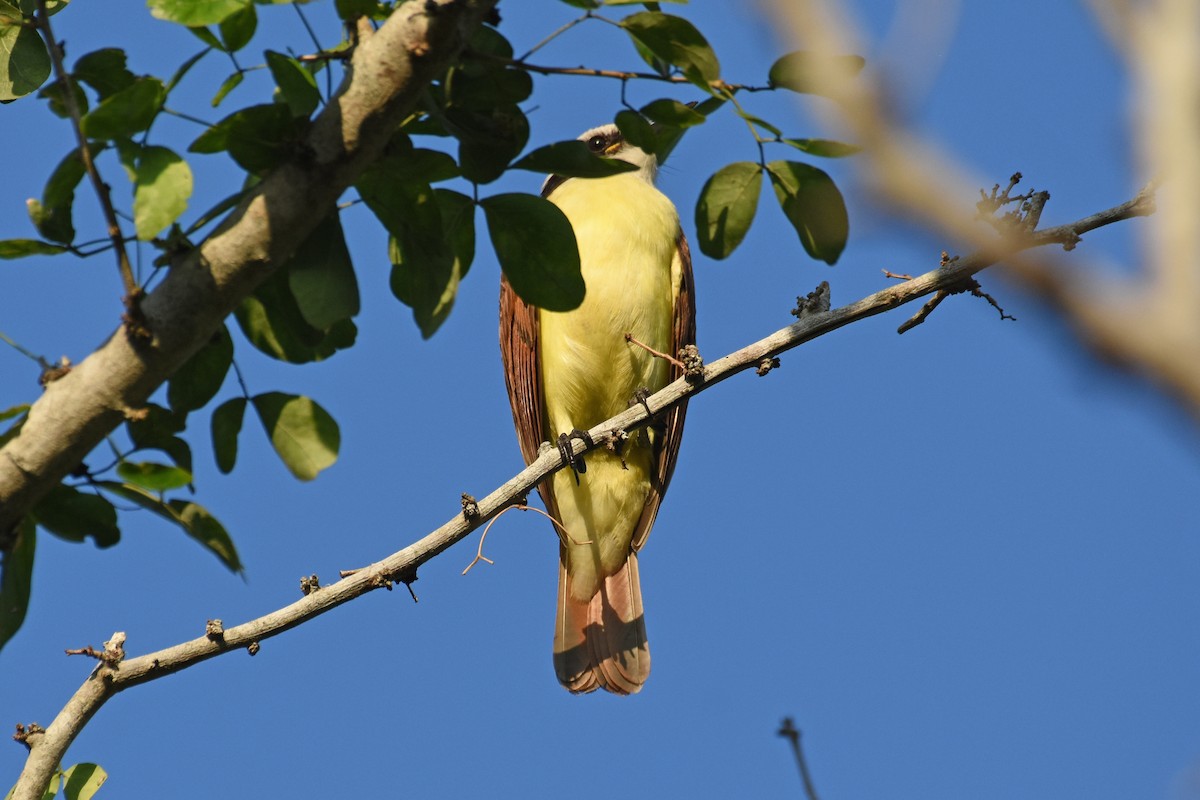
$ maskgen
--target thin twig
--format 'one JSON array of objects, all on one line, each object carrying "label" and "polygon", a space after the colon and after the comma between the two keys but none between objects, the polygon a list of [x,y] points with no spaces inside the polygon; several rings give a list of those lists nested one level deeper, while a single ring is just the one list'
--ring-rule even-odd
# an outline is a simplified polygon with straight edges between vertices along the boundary
[{"label": "thin twig", "polygon": [[659,351],[647,345],[636,338],[630,333],[626,333],[624,337],[625,341],[641,348],[654,356],[665,360],[682,370],[686,368],[682,361],[668,354]]},{"label": "thin twig", "polygon": [[137,309],[141,294],[124,244],[125,240],[111,200],[110,188],[102,179],[96,167],[85,135],[82,129],[82,116],[75,97],[75,84],[72,77],[65,69],[62,49],[54,37],[45,0],[38,0],[37,25],[45,40],[57,79],[62,87],[63,102],[68,112],[79,149],[80,158],[100,202],[107,226],[107,232],[113,244],[125,292],[124,301],[130,317],[129,331],[136,334],[144,332],[144,321]]},{"label": "thin twig", "polygon": [[808,768],[801,744],[801,732],[795,725],[792,717],[785,717],[777,733],[790,741],[801,775],[807,800],[819,800],[817,793]]},{"label": "thin twig", "polygon": [[[660,73],[616,70],[582,67],[558,67],[531,64],[521,59],[508,58],[478,51],[470,51],[473,57],[507,65],[516,68],[544,75],[560,75],[598,77],[625,81],[637,79],[679,84],[691,84],[692,80],[685,76],[676,74],[664,75]],[[713,88],[725,89],[731,92],[754,92],[771,91],[775,87],[725,83],[721,81],[713,81]]]},{"label": "thin twig", "polygon": [[577,545],[584,545],[591,544],[590,540],[581,542],[577,541],[561,523],[550,514],[537,508],[522,504],[514,504],[503,509],[489,521],[482,532],[475,557],[464,569],[461,574],[466,575],[480,560],[494,566],[494,561],[482,555],[484,542],[493,524],[504,514],[511,510],[532,511],[541,514],[551,521],[561,532],[560,541],[564,537]]}]

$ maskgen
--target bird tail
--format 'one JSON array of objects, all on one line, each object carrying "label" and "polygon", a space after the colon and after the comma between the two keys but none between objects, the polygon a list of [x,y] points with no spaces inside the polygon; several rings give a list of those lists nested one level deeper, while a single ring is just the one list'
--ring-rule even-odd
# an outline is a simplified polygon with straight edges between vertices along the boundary
[{"label": "bird tail", "polygon": [[627,561],[613,574],[604,578],[590,601],[576,600],[571,590],[571,577],[566,568],[565,556],[560,560],[558,608],[554,647],[555,670],[560,683],[573,693],[585,693],[601,688],[616,694],[626,695],[639,692],[651,671],[636,553],[631,552]]}]

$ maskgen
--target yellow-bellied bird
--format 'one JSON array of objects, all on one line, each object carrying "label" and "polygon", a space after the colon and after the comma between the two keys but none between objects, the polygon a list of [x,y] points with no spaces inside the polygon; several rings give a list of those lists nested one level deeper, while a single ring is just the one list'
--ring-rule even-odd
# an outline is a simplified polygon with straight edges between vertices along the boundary
[{"label": "yellow-bellied bird", "polygon": [[[691,258],[674,205],[654,185],[657,159],[625,141],[615,124],[587,131],[580,138],[593,153],[630,162],[639,170],[594,179],[549,177],[541,192],[570,219],[577,241],[587,296],[577,309],[560,314],[527,305],[502,280],[500,335],[507,387],[523,456],[528,464],[537,457],[540,442],[557,439],[563,448],[566,432],[579,433],[626,409],[644,390],[657,391],[679,376],[681,369],[626,340],[626,333],[659,352],[673,355],[696,339]],[[548,512],[562,523],[554,662],[558,680],[573,693],[603,688],[618,695],[639,692],[649,675],[650,663],[636,553],[644,546],[671,477],[680,444],[686,409],[681,404],[630,436],[617,451],[599,448],[538,486]]]}]

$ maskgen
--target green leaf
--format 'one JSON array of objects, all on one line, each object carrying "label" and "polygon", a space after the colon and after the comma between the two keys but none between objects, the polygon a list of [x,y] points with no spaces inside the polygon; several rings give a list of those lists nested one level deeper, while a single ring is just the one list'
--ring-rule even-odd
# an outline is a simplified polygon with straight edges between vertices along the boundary
[{"label": "green leaf", "polygon": [[407,248],[394,237],[389,240],[389,254],[393,265],[390,282],[393,293],[399,300],[412,308],[415,321],[425,338],[431,337],[445,320],[452,309],[459,284],[469,269],[475,253],[474,200],[466,195],[446,189],[435,189],[433,195],[440,211],[441,223],[452,258],[447,262],[430,263],[409,259]]},{"label": "green leaf", "polygon": [[705,184],[696,205],[696,225],[700,251],[716,260],[728,257],[744,238],[754,218],[762,186],[762,167],[756,162],[736,162],[719,169]]},{"label": "green leaf", "polygon": [[16,25],[2,25],[0,29],[0,102],[8,102],[36,91],[48,78],[51,72],[51,61],[42,39],[33,28]]},{"label": "green leaf", "polygon": [[82,55],[75,63],[73,77],[95,89],[101,100],[129,87],[135,82],[136,78],[126,67],[126,53],[118,48],[105,48]]},{"label": "green leaf", "polygon": [[359,289],[337,209],[333,209],[298,248],[292,258],[285,267],[290,288],[300,312],[308,324],[320,330],[326,330],[336,323],[357,315],[360,309]]},{"label": "green leaf", "polygon": [[9,548],[0,552],[0,649],[12,638],[22,625],[27,611],[31,588],[32,573],[36,547],[36,528],[32,517],[27,516],[17,526],[14,540]]},{"label": "green leaf", "polygon": [[117,473],[124,480],[129,483],[151,491],[161,492],[188,485],[192,480],[192,474],[178,467],[152,462],[136,462],[122,461],[117,467]]},{"label": "green leaf", "polygon": [[178,67],[166,85],[165,90],[168,94],[177,86],[191,69],[197,63],[212,50],[207,48],[198,52]]},{"label": "green leaf", "polygon": [[93,763],[79,763],[65,770],[63,777],[64,783],[63,788],[64,800],[91,800],[107,779],[107,773],[102,767]]},{"label": "green leaf", "polygon": [[184,413],[204,407],[218,392],[228,372],[233,356],[233,343],[226,327],[222,325],[210,340],[186,361],[169,379],[167,397],[172,411]]},{"label": "green leaf", "polygon": [[228,76],[222,83],[211,101],[212,107],[217,107],[232,90],[242,83],[244,76],[243,71],[237,71]]},{"label": "green leaf", "polygon": [[88,137],[102,140],[124,138],[148,128],[164,102],[166,96],[165,87],[159,79],[151,77],[143,77],[135,80],[132,84],[102,100],[100,104],[83,117],[82,124],[83,131]]},{"label": "green leaf", "polygon": [[657,136],[651,123],[636,111],[625,109],[616,114],[615,121],[625,140],[649,153],[654,154],[657,148]]},{"label": "green leaf", "polygon": [[274,358],[290,363],[305,363],[322,360],[353,344],[357,329],[349,319],[340,320],[325,330],[316,329],[306,321],[290,288],[287,270],[279,270],[256,289],[254,294],[244,299],[235,312],[235,317],[247,338],[256,348]]},{"label": "green leaf", "polygon": [[268,50],[265,55],[268,66],[284,101],[294,117],[308,118],[319,104],[320,95],[314,76],[297,61],[280,53]]},{"label": "green leaf", "polygon": [[830,177],[822,171],[805,163],[786,161],[772,161],[767,166],[774,190],[784,213],[799,235],[803,247],[810,256],[834,265],[845,246],[848,235],[848,217],[842,195]]},{"label": "green leaf", "polygon": [[216,24],[241,10],[248,4],[250,0],[148,0],[148,5],[153,16],[160,19],[188,26],[202,26]]},{"label": "green leaf", "polygon": [[8,240],[0,240],[0,259],[13,259],[36,255],[52,255],[67,252],[67,248],[39,240],[27,239],[12,239]]},{"label": "green leaf", "polygon": [[0,421],[5,421],[26,415],[31,407],[29,404],[18,404],[0,412]]},{"label": "green leaf", "polygon": [[159,450],[169,455],[175,464],[192,473],[192,456],[190,447],[186,441],[175,435],[186,429],[186,412],[174,412],[154,403],[146,403],[145,414],[138,418],[129,420],[126,424],[126,430],[136,450]]},{"label": "green leaf", "polygon": [[560,0],[565,4],[577,8],[592,10],[600,7],[603,4],[598,0]]},{"label": "green leaf", "polygon": [[711,91],[711,83],[720,78],[720,68],[718,60],[708,43],[698,29],[688,21],[680,17],[652,11],[643,11],[621,20],[619,24],[631,37],[660,59],[679,68],[690,81],[707,91]]},{"label": "green leaf", "polygon": [[25,417],[30,407],[27,403],[9,408],[0,414],[0,421],[2,421],[17,417],[16,421],[9,426],[5,431],[0,432],[0,447],[4,446],[19,434],[25,421]]},{"label": "green leaf", "polygon": [[831,80],[843,80],[855,77],[863,68],[865,61],[862,57],[853,55],[827,55],[804,51],[796,51],[787,54],[776,60],[769,70],[768,83],[773,87],[785,88],[796,92],[823,94],[824,90],[822,84]]},{"label": "green leaf", "polygon": [[147,146],[143,147],[137,161],[133,211],[138,240],[148,241],[176,220],[186,210],[193,187],[193,178],[189,165],[177,154],[168,148],[157,146]]},{"label": "green leaf", "polygon": [[451,155],[441,151],[423,148],[416,148],[404,154],[403,161],[399,168],[402,174],[424,182],[433,183],[459,177],[461,173],[457,163]]},{"label": "green leaf", "polygon": [[[14,3],[17,5],[22,13],[28,16],[32,16],[38,11],[38,0],[6,0],[10,5]],[[66,7],[70,0],[46,0],[46,8],[51,17]]]},{"label": "green leaf", "polygon": [[[68,119],[72,116],[66,102],[66,96],[63,81],[56,80],[44,85],[38,92],[38,97],[47,100],[50,111],[61,118]],[[80,114],[86,114],[89,108],[88,97],[76,80],[72,85],[74,99]]]},{"label": "green leaf", "polygon": [[685,104],[673,99],[663,98],[650,103],[640,109],[642,114],[654,122],[681,128],[691,127],[706,122],[706,116]]},{"label": "green leaf", "polygon": [[458,160],[463,175],[467,180],[481,184],[490,183],[501,176],[512,159],[519,155],[528,140],[529,132],[528,120],[516,105],[504,105],[485,111],[476,111],[458,108],[447,108],[444,117],[447,126],[460,143]]},{"label": "green leaf", "polygon": [[622,160],[599,157],[592,153],[583,141],[571,140],[543,146],[531,152],[512,165],[513,168],[558,175],[565,177],[598,178],[627,172],[636,171],[639,167]]},{"label": "green leaf", "polygon": [[208,46],[224,53],[226,49],[224,45],[207,27],[199,26],[188,27],[189,32],[195,36]]},{"label": "green leaf", "polygon": [[221,20],[218,27],[221,39],[227,52],[235,52],[246,46],[252,38],[256,30],[257,24],[257,13],[253,4],[247,4],[241,9]]},{"label": "green leaf", "polygon": [[582,303],[585,293],[577,243],[570,222],[560,209],[552,203],[537,196],[513,193],[492,196],[481,201],[487,221],[491,240],[499,263],[512,288],[527,302],[550,311],[570,311]]},{"label": "green leaf", "polygon": [[238,447],[238,436],[241,430],[247,401],[245,397],[235,397],[221,404],[213,413],[211,421],[211,433],[215,459],[218,469],[224,474],[231,472],[235,465]]},{"label": "green leaf", "polygon": [[338,17],[343,20],[349,20],[361,16],[366,16],[370,17],[376,14],[379,9],[379,4],[378,0],[336,0],[335,7]]},{"label": "green leaf", "polygon": [[110,481],[97,481],[96,485],[105,491],[118,496],[158,515],[178,526],[190,537],[199,542],[217,557],[229,570],[240,573],[242,566],[235,546],[222,524],[205,509],[197,504],[175,498],[165,503],[152,494],[136,486]]},{"label": "green leaf", "polygon": [[263,174],[286,158],[300,138],[300,131],[287,106],[273,103],[247,107],[229,115],[192,142],[189,152],[212,153],[226,150],[242,168],[254,174]]},{"label": "green leaf", "polygon": [[[75,235],[72,212],[76,189],[86,172],[78,147],[69,153],[56,167],[44,187],[42,202],[28,201],[27,205],[32,220],[41,234],[48,239],[66,244],[72,242]],[[88,144],[94,159],[105,147]]]},{"label": "green leaf", "polygon": [[446,101],[448,106],[483,111],[502,105],[516,104],[525,100],[532,94],[533,86],[531,75],[525,70],[500,67],[493,62],[480,59],[474,59],[468,62],[468,66],[451,68],[445,80]]},{"label": "green leaf", "polygon": [[815,138],[782,138],[781,141],[801,151],[818,157],[839,158],[853,155],[861,151],[862,147],[832,140]]},{"label": "green leaf", "polygon": [[340,444],[340,433],[336,421],[311,398],[278,392],[269,392],[252,397],[253,404],[278,455],[295,477],[303,481],[311,480],[336,461]]},{"label": "green leaf", "polygon": [[109,501],[95,494],[81,492],[76,488],[59,483],[35,507],[32,512],[33,519],[46,530],[67,541],[81,542],[88,536],[92,537],[97,547],[105,548],[116,544],[120,537],[116,511]]}]

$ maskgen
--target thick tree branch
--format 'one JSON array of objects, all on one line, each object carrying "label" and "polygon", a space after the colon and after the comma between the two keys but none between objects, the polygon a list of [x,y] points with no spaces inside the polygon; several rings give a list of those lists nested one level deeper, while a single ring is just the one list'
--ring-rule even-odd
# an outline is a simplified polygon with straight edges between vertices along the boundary
[{"label": "thick tree branch", "polygon": [[[32,751],[20,779],[15,800],[35,800],[83,726],[109,698],[126,688],[171,674],[231,650],[248,649],[256,653],[259,643],[373,590],[415,580],[417,568],[462,539],[509,506],[519,503],[542,481],[565,465],[558,449],[546,446],[537,461],[482,499],[463,503],[463,510],[421,540],[328,586],[315,590],[294,603],[255,620],[152,653],[111,664],[101,663],[44,732],[27,737]],[[587,446],[579,439],[570,440],[575,456],[609,441],[616,431],[630,431],[648,424],[650,417],[745,370],[752,369],[794,347],[856,321],[888,311],[932,293],[953,288],[976,273],[1027,248],[1076,240],[1085,231],[1149,212],[1141,194],[1133,200],[1078,221],[996,243],[985,250],[946,263],[939,268],[837,309],[803,312],[797,322],[708,365],[694,378],[681,378],[642,402],[587,431],[595,445]]]},{"label": "thick tree branch", "polygon": [[0,540],[132,410],[136,410],[181,365],[206,342],[240,301],[287,259],[343,193],[382,150],[400,120],[413,111],[424,88],[458,54],[469,30],[477,26],[496,0],[433,0],[402,5],[376,33],[357,47],[340,90],[314,121],[303,152],[271,173],[202,244],[177,261],[159,286],[140,305],[153,339],[133,342],[119,330],[65,377],[52,383],[31,409],[20,433],[0,450]]}]

